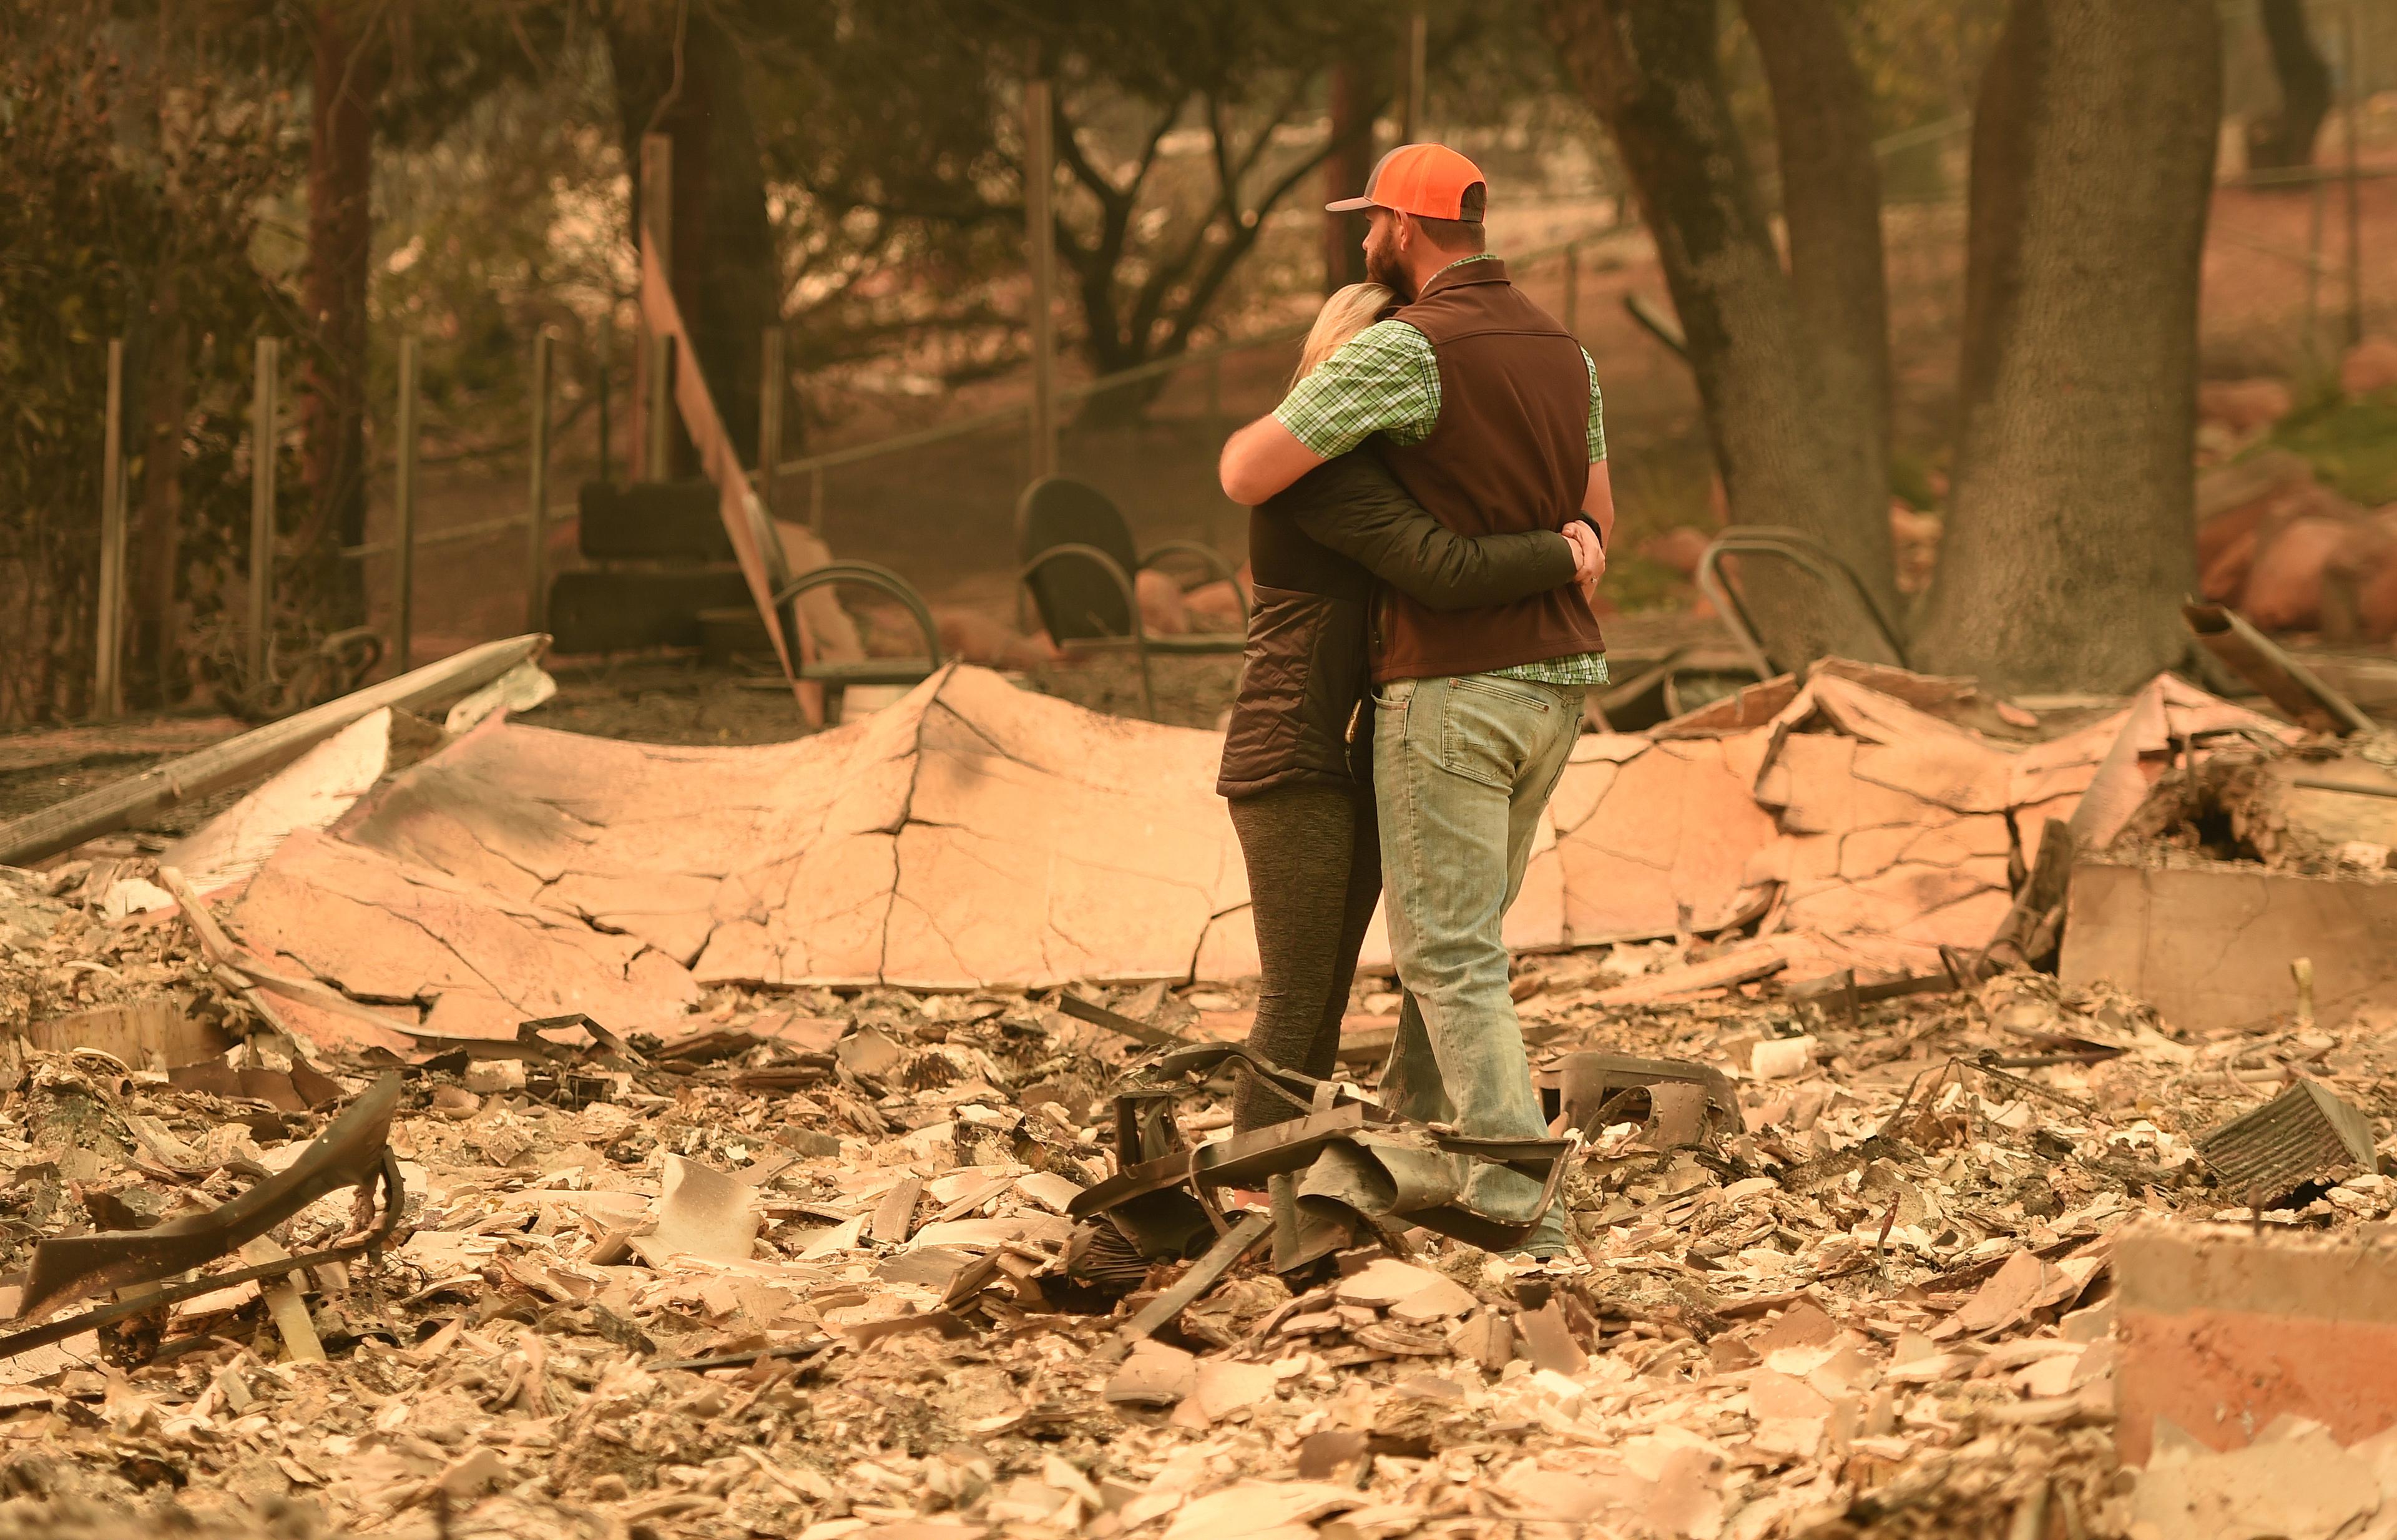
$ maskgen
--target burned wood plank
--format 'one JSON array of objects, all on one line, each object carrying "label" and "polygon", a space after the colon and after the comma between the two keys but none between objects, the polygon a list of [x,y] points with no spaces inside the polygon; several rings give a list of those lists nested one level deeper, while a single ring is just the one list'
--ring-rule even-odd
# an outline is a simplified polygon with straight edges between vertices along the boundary
[{"label": "burned wood plank", "polygon": [[1118,1340],[1128,1345],[1146,1339],[1212,1289],[1239,1262],[1268,1236],[1273,1226],[1270,1213],[1252,1211],[1243,1215],[1172,1286],[1144,1306],[1119,1332]]},{"label": "burned wood plank", "polygon": [[359,718],[387,706],[415,711],[485,684],[541,653],[549,642],[545,635],[529,635],[480,646],[245,733],[228,741],[0,825],[0,864],[26,864],[177,805],[271,773]]},{"label": "burned wood plank", "polygon": [[2235,674],[2256,687],[2299,725],[2313,730],[2345,735],[2373,730],[2373,721],[2358,707],[2228,607],[2193,602],[2183,604],[2184,618],[2200,643]]},{"label": "burned wood plank", "polygon": [[1787,968],[1788,959],[1778,948],[1766,944],[1747,948],[1725,957],[1667,970],[1600,991],[1593,998],[1598,1005],[1610,1006],[1654,1002],[1676,995],[1714,988],[1722,988],[1763,978]]}]

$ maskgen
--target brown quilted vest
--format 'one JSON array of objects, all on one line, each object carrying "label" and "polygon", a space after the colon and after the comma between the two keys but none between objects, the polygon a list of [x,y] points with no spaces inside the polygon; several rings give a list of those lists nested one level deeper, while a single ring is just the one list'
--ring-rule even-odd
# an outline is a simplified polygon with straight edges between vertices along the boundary
[{"label": "brown quilted vest", "polygon": [[[1438,363],[1441,406],[1436,427],[1422,443],[1407,446],[1378,442],[1379,452],[1406,490],[1451,529],[1470,536],[1536,529],[1560,530],[1583,501],[1588,481],[1589,371],[1572,335],[1511,285],[1502,261],[1488,259],[1448,269],[1431,279],[1416,301],[1395,313],[1430,340]],[[1376,614],[1375,680],[1460,676],[1604,649],[1599,623],[1578,584],[1570,584],[1508,604],[1443,614],[1386,589]]]}]

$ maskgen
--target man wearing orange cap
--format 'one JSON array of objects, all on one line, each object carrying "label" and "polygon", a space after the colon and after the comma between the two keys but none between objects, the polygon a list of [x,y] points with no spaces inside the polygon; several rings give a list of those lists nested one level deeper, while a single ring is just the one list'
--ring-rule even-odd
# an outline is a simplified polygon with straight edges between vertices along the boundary
[{"label": "man wearing orange cap", "polygon": [[[1586,688],[1607,681],[1601,635],[1585,591],[1570,584],[1506,605],[1441,613],[1386,591],[1374,617],[1374,771],[1391,943],[1407,999],[1383,1086],[1396,1110],[1487,1139],[1539,1138],[1547,1132],[1512,1002],[1502,918],[1520,890],[1538,821],[1579,732]],[[1295,384],[1277,410],[1234,434],[1220,459],[1222,488],[1236,502],[1258,504],[1327,460],[1371,441],[1407,491],[1460,535],[1565,530],[1585,514],[1602,542],[1614,527],[1595,365],[1566,330],[1510,285],[1504,263],[1485,251],[1486,180],[1469,159],[1444,145],[1411,143],[1383,157],[1361,196],[1327,206],[1368,212],[1367,274],[1405,301]],[[1506,1167],[1475,1162],[1464,1199],[1490,1218],[1520,1223],[1537,1204],[1539,1185]],[[1564,1232],[1551,1211],[1524,1248],[1537,1257],[1563,1252]]]}]

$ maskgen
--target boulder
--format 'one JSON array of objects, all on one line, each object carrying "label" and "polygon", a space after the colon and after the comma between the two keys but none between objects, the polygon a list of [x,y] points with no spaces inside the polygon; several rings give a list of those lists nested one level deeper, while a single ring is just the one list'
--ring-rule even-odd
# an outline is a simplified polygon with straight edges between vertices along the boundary
[{"label": "boulder", "polygon": [[2203,382],[2199,388],[2199,413],[2202,421],[2220,423],[2242,436],[2279,421],[2293,409],[2294,400],[2290,388],[2281,381],[2266,378]]},{"label": "boulder", "polygon": [[2350,396],[2360,396],[2397,386],[2397,340],[2387,337],[2369,337],[2350,348],[2341,361],[2339,378],[2342,391]]}]

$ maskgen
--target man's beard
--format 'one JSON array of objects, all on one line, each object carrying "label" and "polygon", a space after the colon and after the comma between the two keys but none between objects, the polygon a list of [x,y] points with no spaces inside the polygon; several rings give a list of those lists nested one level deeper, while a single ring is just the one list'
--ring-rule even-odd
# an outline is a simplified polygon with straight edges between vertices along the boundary
[{"label": "man's beard", "polygon": [[1394,243],[1367,244],[1364,249],[1367,280],[1389,288],[1403,299],[1413,300],[1413,287],[1399,259]]}]

